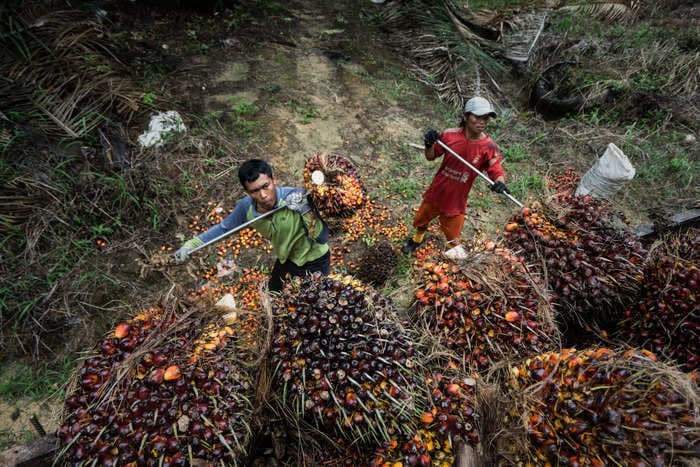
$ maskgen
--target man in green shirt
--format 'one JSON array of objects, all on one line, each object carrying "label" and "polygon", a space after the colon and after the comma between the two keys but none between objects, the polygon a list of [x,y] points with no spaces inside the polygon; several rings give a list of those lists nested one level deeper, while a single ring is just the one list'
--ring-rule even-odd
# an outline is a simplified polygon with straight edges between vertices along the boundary
[{"label": "man in green shirt", "polygon": [[272,170],[268,163],[259,159],[245,161],[240,167],[238,173],[240,182],[248,195],[237,204],[232,213],[215,226],[185,243],[175,254],[176,262],[181,263],[187,261],[192,250],[238,226],[280,206],[288,206],[271,215],[256,221],[252,226],[271,242],[277,258],[272,270],[269,285],[270,290],[277,291],[282,289],[282,282],[286,275],[295,276],[302,276],[308,273],[318,272],[328,275],[330,268],[330,254],[328,244],[328,229],[325,223],[311,207],[308,202],[299,203],[288,201],[304,194],[302,189],[276,186]]}]

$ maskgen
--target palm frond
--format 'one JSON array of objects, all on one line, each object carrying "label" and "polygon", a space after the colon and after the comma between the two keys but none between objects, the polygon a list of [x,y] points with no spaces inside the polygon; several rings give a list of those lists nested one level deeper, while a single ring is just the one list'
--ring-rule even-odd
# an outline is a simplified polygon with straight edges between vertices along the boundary
[{"label": "palm frond", "polygon": [[139,107],[136,103],[140,94],[136,87],[128,78],[128,71],[110,50],[109,36],[101,30],[101,25],[87,18],[84,13],[73,11],[47,11],[34,7],[4,15],[0,20],[5,32],[0,35],[0,46],[5,50],[0,60],[0,98],[8,108],[25,113],[29,118],[29,124],[51,134],[72,138],[82,138],[95,129],[104,119],[106,114],[117,113],[129,118]]},{"label": "palm frond", "polygon": [[504,33],[502,38],[505,50],[505,57],[516,62],[527,62],[533,50],[544,29],[547,17],[547,10],[539,10],[519,15],[514,18],[511,23],[511,28]]},{"label": "palm frond", "polygon": [[440,3],[423,1],[401,2],[393,2],[386,7],[381,17],[386,27],[393,30],[392,38],[394,45],[404,52],[414,74],[422,82],[435,88],[441,100],[452,105],[459,106],[469,97],[476,94],[492,98],[498,94],[499,85],[496,78],[507,68],[498,60],[504,53],[503,47],[497,42],[481,35],[485,29],[474,21],[470,11],[451,0],[444,0]]},{"label": "palm frond", "polygon": [[590,15],[600,20],[613,22],[614,21],[627,21],[633,19],[636,14],[635,10],[636,2],[622,1],[611,2],[609,1],[594,1],[592,2],[584,2],[571,5],[565,5],[558,8],[558,10],[565,11],[574,11],[583,14]]}]

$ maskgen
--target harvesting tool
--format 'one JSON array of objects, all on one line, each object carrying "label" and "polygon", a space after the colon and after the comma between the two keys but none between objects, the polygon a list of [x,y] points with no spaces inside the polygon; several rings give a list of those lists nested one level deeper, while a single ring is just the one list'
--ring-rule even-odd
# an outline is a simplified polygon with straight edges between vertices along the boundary
[{"label": "harvesting tool", "polygon": [[201,245],[194,248],[188,253],[189,255],[221,240],[245,228],[261,219],[268,217],[277,212],[283,209],[288,209],[298,211],[302,209],[305,203],[307,203],[306,198],[307,193],[303,192],[297,192],[289,195],[285,198],[286,204],[279,206],[256,217],[220,235]]},{"label": "harvesting tool", "polygon": [[[465,164],[471,170],[487,182],[492,187],[494,183],[489,177],[459,155],[447,145],[440,140],[437,140],[437,143],[461,162]],[[519,207],[522,208],[523,204],[521,203],[509,193],[506,190],[502,193],[509,199],[513,202]],[[409,144],[413,147],[417,148],[424,149],[424,147],[420,145],[414,144]]]}]

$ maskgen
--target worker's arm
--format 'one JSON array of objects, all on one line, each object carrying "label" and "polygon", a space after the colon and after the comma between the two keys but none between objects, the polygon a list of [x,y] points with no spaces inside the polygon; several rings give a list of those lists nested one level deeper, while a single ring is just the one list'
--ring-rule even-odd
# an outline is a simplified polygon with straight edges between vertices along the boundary
[{"label": "worker's arm", "polygon": [[174,254],[176,262],[181,263],[188,261],[189,256],[194,249],[240,225],[246,221],[246,211],[252,201],[250,197],[246,197],[236,205],[233,212],[226,217],[222,221],[205,232],[185,242]]},{"label": "worker's arm", "polygon": [[501,193],[508,192],[507,186],[505,184],[505,174],[501,164],[502,157],[496,149],[495,155],[488,161],[488,167],[486,168],[486,172],[494,183],[490,188],[493,192]]}]

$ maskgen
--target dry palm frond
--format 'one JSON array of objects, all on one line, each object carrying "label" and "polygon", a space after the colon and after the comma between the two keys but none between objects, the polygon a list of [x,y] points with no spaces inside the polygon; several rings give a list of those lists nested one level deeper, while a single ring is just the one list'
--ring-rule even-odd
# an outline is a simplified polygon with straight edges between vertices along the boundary
[{"label": "dry palm frond", "polygon": [[404,50],[414,72],[420,81],[436,89],[441,100],[448,103],[459,106],[465,100],[475,94],[491,98],[498,93],[499,88],[496,77],[505,70],[505,66],[498,61],[498,57],[503,55],[503,49],[500,44],[484,36],[482,26],[471,18],[470,12],[458,6],[454,1],[445,1],[438,3],[418,1],[389,4],[381,16],[386,26],[394,30],[394,43],[397,48]]},{"label": "dry palm frond", "polygon": [[635,10],[636,2],[622,1],[617,1],[613,2],[607,1],[596,1],[592,2],[585,2],[569,5],[565,5],[558,8],[562,11],[574,11],[583,14],[592,16],[600,20],[609,21],[627,21],[633,19],[636,15]]},{"label": "dry palm frond", "polygon": [[505,56],[509,59],[518,62],[527,62],[537,42],[541,35],[545,25],[547,17],[547,12],[543,10],[539,11],[531,12],[516,16],[511,22],[511,28],[503,34],[503,42],[505,49]]},{"label": "dry palm frond", "polygon": [[29,117],[29,123],[47,132],[72,138],[80,138],[88,134],[105,119],[105,115],[111,113],[122,113],[127,120],[138,109],[137,100],[139,93],[129,80],[122,77],[128,75],[123,66],[109,49],[109,40],[99,24],[86,18],[83,13],[71,11],[43,12],[33,9],[25,9],[0,18],[0,22],[6,33],[0,36],[0,44],[5,51],[0,61],[0,98],[13,110]]}]

